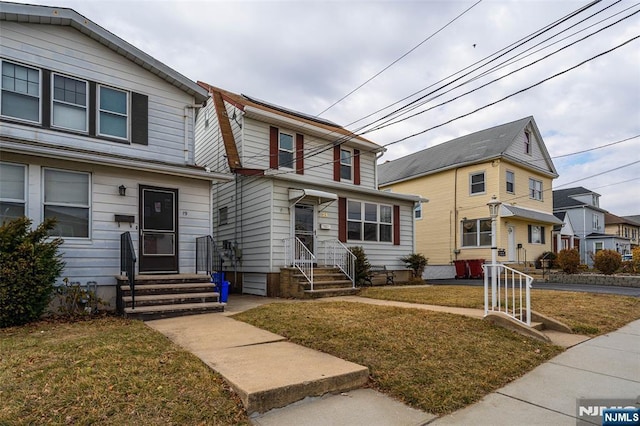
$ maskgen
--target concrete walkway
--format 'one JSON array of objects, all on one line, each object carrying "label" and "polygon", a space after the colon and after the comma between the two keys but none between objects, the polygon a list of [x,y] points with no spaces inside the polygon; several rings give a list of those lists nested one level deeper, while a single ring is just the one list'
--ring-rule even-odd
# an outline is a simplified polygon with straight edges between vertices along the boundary
[{"label": "concrete walkway", "polygon": [[[441,418],[406,406],[376,391],[356,388],[363,386],[368,376],[367,368],[284,341],[283,337],[231,319],[228,315],[268,303],[322,303],[318,302],[297,302],[259,297],[231,295],[225,314],[209,314],[152,321],[146,323],[202,359],[209,366],[223,375],[241,397],[255,425],[395,425],[454,424],[495,425],[532,424],[576,425],[577,419],[600,424],[598,419],[577,417],[579,399],[629,400],[640,398],[640,319],[612,333],[578,344],[517,380],[489,395],[479,402],[462,410]],[[388,302],[351,296],[329,299],[445,311],[477,317],[477,310],[463,310],[397,302]],[[337,377],[338,389],[332,389],[328,384]],[[301,399],[304,393],[312,396]]]}]

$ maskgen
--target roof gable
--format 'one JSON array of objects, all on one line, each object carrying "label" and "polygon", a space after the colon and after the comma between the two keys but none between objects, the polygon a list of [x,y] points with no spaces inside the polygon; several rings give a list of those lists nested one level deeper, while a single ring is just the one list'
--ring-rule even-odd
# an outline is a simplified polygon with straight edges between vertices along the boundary
[{"label": "roof gable", "polygon": [[[516,121],[500,125],[451,140],[397,159],[379,165],[379,181],[381,185],[398,182],[476,163],[483,162],[502,157],[521,164],[527,168],[533,168],[549,174],[556,178],[557,174],[542,140],[533,117],[527,117]],[[511,146],[519,141],[519,136],[524,134],[525,128],[529,128],[534,134],[546,167],[540,167],[531,164],[514,155],[509,154]]]},{"label": "roof gable", "polygon": [[193,96],[200,102],[205,102],[208,96],[206,91],[188,78],[100,26],[72,9],[56,7],[0,2],[0,21],[10,21],[22,23],[68,26],[77,30],[138,65],[163,79],[172,85]]}]

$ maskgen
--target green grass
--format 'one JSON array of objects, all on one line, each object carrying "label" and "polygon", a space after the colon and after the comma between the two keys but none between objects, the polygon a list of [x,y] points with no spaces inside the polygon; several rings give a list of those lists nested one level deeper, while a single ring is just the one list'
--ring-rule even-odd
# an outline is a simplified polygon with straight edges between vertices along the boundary
[{"label": "green grass", "polygon": [[182,350],[162,335],[145,326],[142,322],[104,316],[94,320],[74,322],[44,322],[0,330],[0,425],[27,424],[89,424],[190,425],[203,424],[226,425],[249,424],[240,402],[220,377],[193,355]]},{"label": "green grass", "polygon": [[[576,333],[594,336],[615,330],[630,322],[640,318],[640,298],[614,295],[564,291],[534,289],[531,293],[531,305],[533,310],[556,319],[565,323]],[[483,288],[472,286],[420,286],[418,287],[373,287],[364,289],[361,295],[370,298],[436,305],[484,309]]]},{"label": "green grass", "polygon": [[521,336],[481,320],[445,313],[343,302],[324,302],[320,303],[281,303],[261,306],[233,317],[286,337],[293,342],[366,366],[370,369],[372,386],[405,402],[410,405],[434,414],[446,414],[471,404],[561,352],[561,348]]}]

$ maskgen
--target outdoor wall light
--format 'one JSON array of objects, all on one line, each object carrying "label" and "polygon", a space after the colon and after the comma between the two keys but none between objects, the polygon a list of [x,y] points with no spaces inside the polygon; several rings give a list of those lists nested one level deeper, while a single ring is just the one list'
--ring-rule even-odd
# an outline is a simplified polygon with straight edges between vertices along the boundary
[{"label": "outdoor wall light", "polygon": [[121,196],[126,196],[126,186],[122,185],[121,184],[118,188],[119,194]]}]

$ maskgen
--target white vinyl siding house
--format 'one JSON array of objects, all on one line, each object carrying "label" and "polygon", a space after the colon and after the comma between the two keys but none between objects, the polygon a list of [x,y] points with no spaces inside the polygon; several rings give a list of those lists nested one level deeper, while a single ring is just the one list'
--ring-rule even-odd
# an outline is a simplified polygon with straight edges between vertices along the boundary
[{"label": "white vinyl siding house", "polygon": [[[260,295],[277,295],[281,267],[287,266],[285,256],[285,241],[298,236],[312,252],[319,253],[318,246],[329,240],[339,240],[347,246],[363,246],[370,262],[394,269],[406,269],[399,257],[412,253],[414,249],[413,227],[416,196],[388,193],[376,190],[376,154],[381,148],[370,141],[352,137],[340,145],[333,145],[334,139],[351,134],[336,124],[315,119],[201,83],[211,91],[213,101],[199,112],[196,121],[196,161],[216,171],[233,171],[236,175],[235,181],[214,186],[212,196],[214,216],[226,208],[227,220],[223,225],[217,217],[213,217],[214,237],[218,245],[223,248],[224,269],[235,290]],[[362,210],[361,233],[358,238],[348,237],[347,228],[356,221],[347,219],[346,204],[358,204]]]},{"label": "white vinyl siding house", "polygon": [[[3,79],[0,95],[0,180],[13,182],[7,190],[3,183],[0,197],[3,213],[2,220],[24,214],[36,223],[53,216],[58,222],[54,233],[64,239],[61,251],[66,264],[62,277],[83,284],[92,281],[97,283],[100,295],[114,306],[116,275],[120,274],[120,235],[130,232],[138,259],[136,273],[159,271],[150,267],[144,251],[151,248],[144,233],[147,212],[164,212],[173,225],[169,239],[173,272],[195,272],[195,238],[211,233],[211,187],[214,182],[230,180],[228,175],[209,173],[194,163],[194,105],[206,102],[207,92],[191,81],[71,9],[4,3],[0,23],[0,63]],[[151,203],[147,197],[154,194],[171,194],[174,204]]]}]

